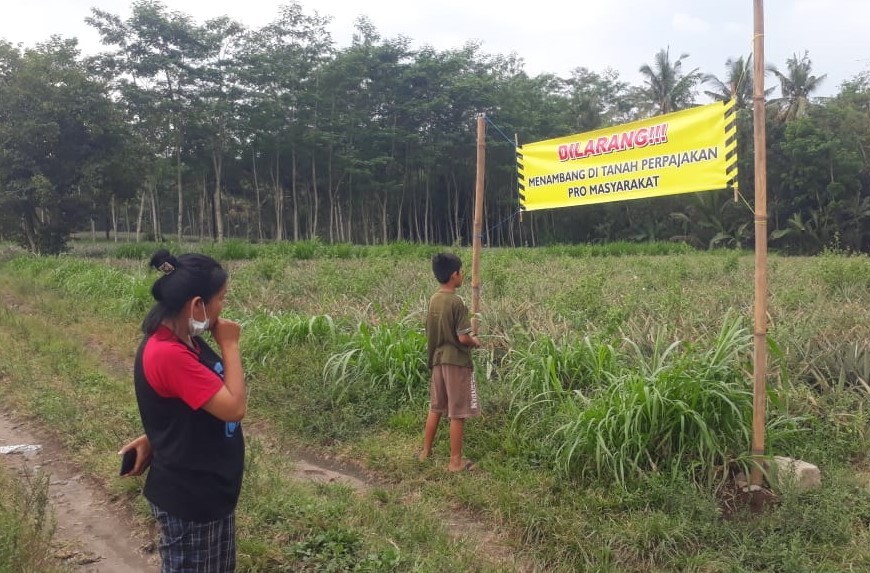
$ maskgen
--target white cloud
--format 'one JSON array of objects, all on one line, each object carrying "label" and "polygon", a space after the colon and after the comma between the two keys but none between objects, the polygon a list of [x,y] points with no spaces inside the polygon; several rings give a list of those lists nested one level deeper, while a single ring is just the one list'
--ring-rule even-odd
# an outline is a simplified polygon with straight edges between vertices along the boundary
[{"label": "white cloud", "polygon": [[[580,65],[598,72],[608,67],[617,70],[625,81],[640,82],[637,71],[641,64],[650,62],[657,51],[670,45],[672,54],[690,53],[690,65],[708,73],[720,73],[728,57],[748,56],[752,48],[752,3],[687,0],[579,0],[508,6],[501,0],[446,0],[398,4],[393,0],[301,0],[304,12],[334,17],[329,29],[338,48],[350,44],[355,17],[366,13],[383,38],[401,35],[411,38],[413,46],[431,45],[439,50],[459,48],[470,40],[480,40],[482,52],[494,54],[515,53],[526,62],[526,71],[531,74],[549,72],[564,76]],[[820,95],[829,95],[843,81],[870,67],[870,44],[866,40],[867,25],[870,20],[870,0],[768,0],[765,7],[765,55],[768,62],[783,67],[786,58],[808,49],[816,74],[829,74]],[[101,49],[96,31],[83,23],[92,5],[126,18],[130,15],[132,0],[1,0],[0,38],[32,46],[54,34],[78,37],[84,53],[92,53]],[[161,0],[168,8],[189,14],[198,22],[225,14],[250,27],[258,27],[277,17],[280,0]]]},{"label": "white cloud", "polygon": [[675,30],[679,32],[698,35],[709,33],[711,27],[709,23],[701,18],[696,17],[685,13],[675,13],[672,18],[672,25]]},{"label": "white cloud", "polygon": [[743,23],[736,22],[732,21],[724,22],[723,29],[724,33],[730,36],[747,36],[751,35],[751,31],[750,27]]}]

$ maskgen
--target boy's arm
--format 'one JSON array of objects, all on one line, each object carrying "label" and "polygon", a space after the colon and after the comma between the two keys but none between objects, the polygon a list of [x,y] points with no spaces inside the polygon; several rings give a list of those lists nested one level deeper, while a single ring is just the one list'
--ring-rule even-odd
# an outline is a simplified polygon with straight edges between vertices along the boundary
[{"label": "boy's arm", "polygon": [[475,348],[479,348],[481,345],[480,341],[475,335],[468,333],[470,334],[462,334],[458,335],[459,342],[465,346],[467,346]]},{"label": "boy's arm", "polygon": [[458,303],[455,307],[455,312],[454,317],[456,321],[457,329],[457,336],[460,344],[474,348],[479,348],[481,345],[479,340],[473,333],[468,310],[464,303],[459,297],[455,297]]}]

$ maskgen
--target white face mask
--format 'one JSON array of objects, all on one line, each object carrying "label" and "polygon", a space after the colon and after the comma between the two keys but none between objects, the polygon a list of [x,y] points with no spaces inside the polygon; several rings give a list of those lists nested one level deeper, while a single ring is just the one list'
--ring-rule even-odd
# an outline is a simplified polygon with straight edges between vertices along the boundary
[{"label": "white face mask", "polygon": [[190,317],[188,322],[189,326],[189,333],[191,337],[199,336],[207,330],[208,330],[210,323],[206,312],[204,302],[203,304],[203,308],[205,315],[205,321],[199,321],[193,318],[193,316]]}]

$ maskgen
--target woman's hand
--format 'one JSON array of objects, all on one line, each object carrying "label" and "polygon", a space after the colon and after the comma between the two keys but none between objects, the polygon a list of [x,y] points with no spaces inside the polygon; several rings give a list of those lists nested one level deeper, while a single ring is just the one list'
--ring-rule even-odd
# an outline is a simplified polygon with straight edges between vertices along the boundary
[{"label": "woman's hand", "polygon": [[240,338],[241,326],[236,322],[218,318],[213,325],[211,329],[212,334],[216,343],[222,348],[228,344],[238,344]]},{"label": "woman's hand", "polygon": [[202,408],[206,411],[222,421],[233,422],[239,421],[245,416],[247,407],[246,390],[239,346],[241,327],[237,322],[218,318],[212,328],[212,334],[216,342],[220,346],[224,370],[223,375],[224,385]]},{"label": "woman's hand", "polygon": [[127,451],[132,449],[136,451],[136,459],[133,468],[127,473],[123,477],[129,477],[141,475],[151,462],[152,452],[151,444],[146,435],[143,434],[122,447],[118,454],[122,455]]}]

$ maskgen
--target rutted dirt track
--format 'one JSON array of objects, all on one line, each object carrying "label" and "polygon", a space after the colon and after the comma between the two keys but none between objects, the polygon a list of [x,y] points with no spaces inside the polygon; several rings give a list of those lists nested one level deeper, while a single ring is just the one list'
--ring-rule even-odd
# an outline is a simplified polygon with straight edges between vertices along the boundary
[{"label": "rutted dirt track", "polygon": [[[38,472],[47,473],[50,477],[49,494],[52,512],[57,524],[54,554],[80,573],[152,573],[159,570],[159,561],[154,548],[156,533],[147,534],[134,524],[129,508],[109,499],[102,488],[95,484],[68,460],[68,453],[45,432],[34,428],[32,424],[19,421],[7,411],[0,407],[0,446],[25,445],[40,445],[38,452],[0,454],[0,464],[24,480]],[[504,545],[496,532],[484,528],[472,518],[455,509],[449,521],[453,537],[475,541],[483,551],[496,561],[511,563],[520,571],[534,571],[533,567],[521,559],[517,562],[508,546]],[[293,479],[329,483],[343,483],[359,491],[368,490],[373,486],[356,472],[343,473],[337,465],[303,458],[294,460]]]},{"label": "rutted dirt track", "polygon": [[57,525],[55,554],[81,572],[129,573],[152,572],[158,569],[156,556],[142,550],[152,546],[151,541],[135,534],[136,529],[130,521],[128,510],[108,500],[102,490],[81,473],[75,465],[67,461],[68,453],[47,435],[13,419],[8,412],[0,410],[0,446],[31,444],[41,445],[41,449],[35,453],[17,453],[0,455],[0,462],[24,479],[40,470],[50,475],[49,496]]},{"label": "rutted dirt track", "polygon": [[[19,420],[0,403],[0,446],[34,444],[42,446],[38,452],[0,455],[0,464],[18,473],[23,478],[42,470],[51,476],[49,492],[51,509],[57,523],[55,555],[81,573],[152,573],[159,570],[159,559],[155,551],[156,532],[143,532],[143,527],[134,523],[130,508],[118,502],[111,501],[104,490],[85,475],[69,458],[69,452],[35,422]],[[482,554],[512,570],[527,572],[538,570],[523,557],[516,555],[498,532],[460,509],[455,508],[449,512],[449,529],[453,538],[472,542]],[[296,480],[346,484],[361,493],[379,485],[377,478],[361,468],[347,466],[339,461],[321,458],[314,452],[295,451],[289,454],[293,461],[292,478]],[[131,357],[122,357],[105,348],[95,337],[86,342],[102,358],[103,366],[115,375],[120,377],[129,376]],[[270,433],[266,424],[254,422],[247,425],[248,439],[259,439],[268,450],[278,448],[268,437]],[[22,314],[35,314],[34,309],[11,293],[1,292],[0,300],[9,309]]]},{"label": "rutted dirt track", "polygon": [[[23,481],[41,471],[50,476],[49,494],[51,510],[57,522],[55,555],[83,573],[126,573],[153,572],[159,570],[159,560],[154,549],[155,536],[137,532],[142,528],[134,524],[128,508],[110,500],[100,486],[91,482],[68,458],[68,452],[45,432],[34,428],[33,424],[20,421],[0,407],[0,446],[37,445],[41,448],[35,452],[0,454],[0,463]],[[371,486],[360,477],[338,471],[337,467],[326,467],[310,459],[296,459],[294,463],[293,479],[329,483],[343,483],[359,491],[367,490]]]}]

